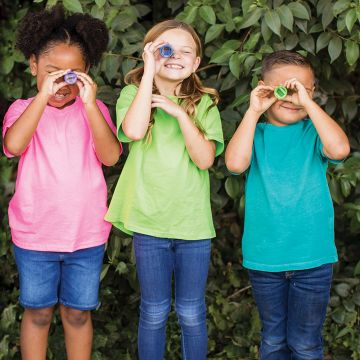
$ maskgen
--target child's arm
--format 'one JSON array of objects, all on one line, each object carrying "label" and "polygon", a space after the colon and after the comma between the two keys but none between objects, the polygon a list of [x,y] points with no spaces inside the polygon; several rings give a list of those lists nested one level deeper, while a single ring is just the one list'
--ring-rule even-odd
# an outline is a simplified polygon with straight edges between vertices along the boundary
[{"label": "child's arm", "polygon": [[107,166],[112,166],[118,161],[120,154],[121,148],[115,134],[112,131],[106,121],[96,102],[96,85],[88,75],[84,73],[76,72],[79,79],[77,82],[80,90],[79,94],[83,102],[88,119],[91,131],[97,157],[101,163]]},{"label": "child's arm", "polygon": [[323,151],[326,157],[335,160],[342,160],[348,156],[350,151],[350,147],[348,139],[346,135],[339,125],[317,104],[311,98],[303,85],[296,79],[290,79],[285,84],[285,86],[297,91],[293,96],[292,102],[296,103],[298,102],[306,110],[316,129],[323,145]]},{"label": "child's arm", "polygon": [[152,95],[152,108],[160,108],[172,116],[177,119],[185,141],[185,145],[191,159],[201,170],[205,170],[212,166],[215,158],[215,153],[216,147],[214,142],[205,138],[204,134],[200,131],[189,117],[183,108],[166,97],[161,95]]},{"label": "child's arm", "polygon": [[244,173],[250,164],[252,155],[252,149],[256,125],[260,117],[277,99],[273,96],[273,87],[262,85],[258,85],[251,93],[249,109],[247,111],[238,128],[234,134],[227,147],[225,154],[225,162],[228,170],[234,173]]},{"label": "child's arm", "polygon": [[144,72],[137,92],[126,114],[121,126],[124,133],[129,139],[136,141],[141,140],[146,135],[149,125],[151,114],[151,103],[153,87],[153,80],[157,70],[154,55],[154,53],[164,42],[157,42],[153,43],[151,42],[145,45],[143,54],[144,66]]},{"label": "child's arm", "polygon": [[49,97],[57,92],[63,86],[68,85],[64,82],[56,83],[56,80],[64,75],[64,74],[70,70],[62,70],[53,72],[46,77],[43,82],[42,87],[31,103],[7,131],[4,138],[4,143],[7,150],[14,156],[20,156],[25,150],[30,142],[45,108],[47,104]]}]

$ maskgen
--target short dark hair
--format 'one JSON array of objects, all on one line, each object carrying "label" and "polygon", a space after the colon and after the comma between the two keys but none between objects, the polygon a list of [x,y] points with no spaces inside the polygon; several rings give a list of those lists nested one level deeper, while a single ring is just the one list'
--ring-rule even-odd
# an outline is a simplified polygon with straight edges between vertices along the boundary
[{"label": "short dark hair", "polygon": [[311,70],[315,77],[314,69],[311,63],[307,58],[296,52],[285,50],[279,50],[281,51],[276,51],[268,55],[264,58],[262,62],[261,74],[262,80],[266,73],[270,71],[277,65],[297,65],[307,67]]},{"label": "short dark hair", "polygon": [[56,44],[64,43],[78,46],[82,53],[87,66],[96,65],[99,61],[103,52],[106,50],[109,39],[108,30],[104,22],[87,14],[76,13],[66,17],[64,9],[62,5],[57,5],[48,10],[44,9],[41,11],[33,13],[28,13],[21,21],[17,36],[17,47],[24,55],[27,59],[33,54],[37,57]]}]

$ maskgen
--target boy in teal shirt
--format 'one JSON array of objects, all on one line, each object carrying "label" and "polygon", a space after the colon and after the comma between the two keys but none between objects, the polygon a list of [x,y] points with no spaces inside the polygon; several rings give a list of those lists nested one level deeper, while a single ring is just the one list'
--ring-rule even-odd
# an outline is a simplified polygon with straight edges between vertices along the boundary
[{"label": "boy in teal shirt", "polygon": [[[249,108],[228,146],[226,153],[226,165],[232,173],[246,173],[245,194],[246,199],[243,244],[244,266],[249,269],[250,280],[262,323],[262,336],[260,354],[261,360],[323,359],[321,331],[325,319],[332,278],[332,264],[338,260],[334,240],[334,213],[326,178],[327,162],[339,162],[349,154],[349,142],[343,130],[312,99],[314,91],[315,76],[310,62],[298,53],[287,51],[278,51],[267,56],[262,63],[262,79],[251,94]],[[287,96],[281,100],[275,98],[274,91],[279,84],[287,87]],[[266,112],[267,122],[258,124],[259,118]]]}]

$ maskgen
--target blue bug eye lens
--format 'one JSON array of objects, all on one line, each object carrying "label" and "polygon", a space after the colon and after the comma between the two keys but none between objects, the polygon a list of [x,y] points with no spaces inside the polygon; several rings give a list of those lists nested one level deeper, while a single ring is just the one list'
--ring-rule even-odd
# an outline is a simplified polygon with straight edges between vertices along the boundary
[{"label": "blue bug eye lens", "polygon": [[76,83],[77,79],[77,75],[72,71],[70,71],[64,75],[64,80],[66,83],[71,85]]},{"label": "blue bug eye lens", "polygon": [[171,57],[173,53],[173,49],[172,48],[169,44],[164,44],[166,45],[161,46],[159,50],[160,51],[160,55],[163,57]]}]

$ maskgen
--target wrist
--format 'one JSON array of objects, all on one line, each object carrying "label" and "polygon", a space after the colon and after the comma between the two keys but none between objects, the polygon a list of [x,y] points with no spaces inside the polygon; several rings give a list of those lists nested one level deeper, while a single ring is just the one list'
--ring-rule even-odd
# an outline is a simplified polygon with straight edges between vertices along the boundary
[{"label": "wrist", "polygon": [[249,107],[247,111],[246,112],[247,117],[249,117],[255,121],[257,122],[261,116],[264,112],[263,111],[259,111],[252,109],[254,108]]},{"label": "wrist", "polygon": [[308,99],[304,102],[303,103],[302,105],[306,112],[307,111],[308,113],[308,109],[310,109],[315,105],[313,104],[317,104],[310,98]]},{"label": "wrist", "polygon": [[50,95],[46,93],[44,93],[40,91],[36,94],[34,101],[35,100],[46,105],[47,104],[50,97]]}]

